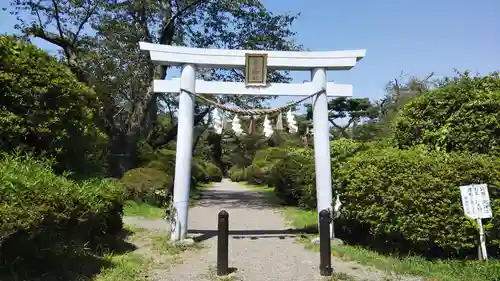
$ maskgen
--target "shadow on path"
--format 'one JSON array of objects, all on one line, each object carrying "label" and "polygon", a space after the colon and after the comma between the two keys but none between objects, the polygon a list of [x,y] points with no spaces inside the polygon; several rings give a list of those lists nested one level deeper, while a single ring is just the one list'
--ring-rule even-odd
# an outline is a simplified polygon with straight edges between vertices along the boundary
[{"label": "shadow on path", "polygon": [[230,190],[228,191],[216,190],[212,189],[208,189],[203,191],[200,195],[200,201],[195,205],[198,207],[211,207],[215,206],[226,207],[234,207],[250,209],[268,209],[273,207],[273,205],[266,201],[266,196],[258,192],[252,191],[240,191],[242,190],[234,191]]},{"label": "shadow on path", "polygon": [[[307,235],[317,233],[309,229],[285,229],[281,230],[229,230],[229,236],[234,239],[248,239],[255,240],[265,238],[271,238],[280,239],[293,238]],[[217,236],[219,231],[215,230],[199,230],[193,229],[188,231],[189,234],[193,234],[193,239],[197,242],[199,242],[207,240]]]}]

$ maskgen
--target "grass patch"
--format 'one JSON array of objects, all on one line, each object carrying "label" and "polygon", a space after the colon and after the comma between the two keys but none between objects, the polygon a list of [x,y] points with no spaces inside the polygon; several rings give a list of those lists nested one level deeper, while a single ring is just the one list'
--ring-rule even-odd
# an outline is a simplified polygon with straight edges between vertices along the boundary
[{"label": "grass patch", "polygon": [[318,231],[317,216],[317,212],[310,210],[305,210],[294,207],[283,207],[283,213],[285,217],[294,228],[301,229],[305,229],[316,232]]},{"label": "grass patch", "polygon": [[247,188],[254,191],[257,191],[263,194],[268,202],[271,204],[276,205],[282,205],[283,201],[277,197],[274,191],[274,187],[264,186],[259,186],[250,184],[247,182],[238,182],[243,185]]},{"label": "grass patch", "polygon": [[144,218],[148,219],[152,219],[161,218],[165,214],[165,210],[162,208],[152,205],[145,203],[140,203],[133,201],[129,200],[125,202],[124,207],[124,216],[135,216]]},{"label": "grass patch", "polygon": [[147,281],[148,279],[147,270],[148,272],[148,261],[143,257],[137,254],[131,253],[126,253],[128,254],[118,255],[109,254],[104,257],[112,264],[112,266],[104,269],[96,276],[91,280],[96,281],[114,281],[118,280],[123,281]]},{"label": "grass patch", "polygon": [[170,241],[170,235],[163,233],[157,233],[151,237],[151,243],[153,250],[159,253],[164,254],[171,256],[177,256],[186,251],[191,250],[196,250],[201,249],[201,245],[196,243],[192,245],[179,244],[175,244]]},{"label": "grass patch", "polygon": [[[141,217],[147,219],[153,219],[162,218],[165,213],[165,208],[158,207],[147,203],[141,203],[130,200],[126,200],[124,206],[124,216],[132,216]],[[212,187],[212,182],[207,184],[199,184],[196,189],[190,191],[190,205],[192,206],[200,199],[202,190]]]},{"label": "grass patch", "polygon": [[198,184],[197,188],[193,190],[190,191],[190,205],[191,207],[194,206],[197,201],[201,199],[201,194],[203,190],[210,188],[213,186],[213,183],[201,183],[203,184]]},{"label": "grass patch", "polygon": [[[361,264],[372,266],[388,273],[394,272],[399,274],[423,276],[427,281],[491,281],[500,280],[500,261],[496,260],[491,260],[486,262],[482,262],[474,260],[438,260],[430,261],[418,256],[408,256],[402,257],[388,256],[357,246],[344,245],[332,247],[332,254],[345,260],[350,260],[355,261]],[[283,214],[292,226],[297,229],[304,229],[317,230],[317,211],[305,210],[295,207],[283,207]],[[245,184],[250,189],[263,192],[269,198],[270,202],[279,202],[275,195],[273,188],[267,187],[261,187]],[[311,243],[311,237],[304,237],[300,239],[308,248],[319,251],[319,246]],[[348,280],[343,276],[337,280]]]},{"label": "grass patch", "polygon": [[335,255],[357,261],[363,264],[371,265],[382,270],[405,274],[422,276],[427,277],[427,280],[440,281],[475,281],[500,280],[500,264],[498,261],[482,262],[478,261],[446,260],[429,261],[417,256],[409,256],[401,258],[386,256],[377,253],[360,247],[350,246],[344,246],[334,250]]},{"label": "grass patch", "polygon": [[[90,280],[94,281],[112,281],[116,280],[127,281],[148,281],[148,272],[151,262],[141,255],[131,252],[125,253],[109,253],[104,256],[104,259],[111,265],[102,269],[100,273]],[[131,241],[135,240],[148,231],[145,229],[129,226],[125,226],[124,229],[129,235],[126,240]]]},{"label": "grass patch", "polygon": [[159,266],[163,269],[165,265],[171,265],[181,262],[180,254],[189,250],[202,248],[198,244],[190,245],[174,245],[170,240],[170,235],[166,233],[128,226],[126,228],[134,234],[128,239],[134,241],[138,244],[141,244],[140,248],[145,247],[147,254],[127,253],[118,255],[114,254],[106,255],[106,258],[112,266],[103,269],[100,274],[95,277],[92,281],[113,281],[117,280],[124,281],[145,281],[149,280],[149,271]]},{"label": "grass patch", "polygon": [[335,273],[335,271],[332,275],[331,281],[357,281],[354,278],[347,274],[343,273]]}]

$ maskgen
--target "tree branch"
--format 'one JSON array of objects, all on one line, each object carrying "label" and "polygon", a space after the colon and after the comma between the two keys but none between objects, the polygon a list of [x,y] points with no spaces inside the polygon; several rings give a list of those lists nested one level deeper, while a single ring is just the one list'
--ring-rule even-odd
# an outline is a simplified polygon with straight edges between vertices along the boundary
[{"label": "tree branch", "polygon": [[173,16],[165,22],[165,26],[160,33],[160,38],[159,43],[162,44],[171,44],[175,30],[173,25],[178,18],[184,15],[184,13],[205,1],[211,1],[209,0],[197,0],[187,5],[187,6],[180,10]]},{"label": "tree branch", "polygon": [[329,120],[332,125],[337,129],[338,129],[343,136],[347,138],[350,138],[350,136],[347,132],[347,130],[352,123],[356,119],[351,117],[346,126],[340,126],[335,123],[334,120]]},{"label": "tree branch", "polygon": [[[177,136],[178,127],[178,123],[170,129],[167,133],[157,138],[151,145],[155,149],[160,147],[175,139]],[[195,116],[193,125],[196,125],[202,121],[205,116],[209,113],[211,108],[207,107],[205,110],[198,115]]]},{"label": "tree branch", "polygon": [[66,49],[72,48],[72,44],[66,39],[61,37],[54,33],[44,31],[40,26],[39,28],[35,27],[31,27],[24,30],[24,31],[27,35],[31,35],[45,40],[49,42],[62,48],[63,50]]},{"label": "tree branch", "polygon": [[93,6],[95,7],[90,8],[90,9],[78,27],[76,33],[75,31],[74,37],[72,41],[73,45],[76,44],[77,39],[84,26],[88,21],[92,15],[95,11],[100,5],[103,1],[99,1]]},{"label": "tree branch", "polygon": [[60,37],[63,38],[64,38],[64,34],[62,29],[60,17],[59,12],[59,7],[57,1],[58,0],[52,0],[52,3],[54,8],[56,24],[59,32]]}]

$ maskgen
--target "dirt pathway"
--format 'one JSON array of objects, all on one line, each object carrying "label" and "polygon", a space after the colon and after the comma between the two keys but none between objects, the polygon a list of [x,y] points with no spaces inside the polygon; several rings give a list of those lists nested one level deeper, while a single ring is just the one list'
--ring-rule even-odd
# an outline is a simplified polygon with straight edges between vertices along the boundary
[{"label": "dirt pathway", "polygon": [[[292,281],[329,280],[318,275],[319,253],[305,249],[303,245],[297,243],[296,234],[286,227],[286,223],[276,207],[269,205],[261,193],[250,190],[239,184],[226,180],[203,192],[202,198],[196,206],[190,209],[189,218],[189,235],[200,241],[204,249],[188,254],[183,258],[183,262],[164,272],[155,272],[153,281],[204,281],[217,280],[214,276],[214,269],[216,264],[217,238],[216,234],[217,226],[217,214],[224,209],[229,213],[230,227],[229,250],[229,266],[236,269],[233,280],[254,281]],[[406,278],[388,278],[382,273],[371,268],[332,257],[332,264],[336,273],[345,277],[337,280],[411,280]],[[160,221],[152,222],[137,222],[137,218],[127,218],[124,222],[158,229],[165,228],[166,224]]]}]

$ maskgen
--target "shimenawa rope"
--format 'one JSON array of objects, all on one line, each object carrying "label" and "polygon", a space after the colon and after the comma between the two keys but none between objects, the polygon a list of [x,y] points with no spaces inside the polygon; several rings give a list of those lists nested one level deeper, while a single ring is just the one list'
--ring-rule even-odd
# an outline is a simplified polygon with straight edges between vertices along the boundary
[{"label": "shimenawa rope", "polygon": [[318,94],[325,92],[325,89],[320,90],[304,98],[281,107],[270,109],[244,109],[233,107],[227,106],[216,102],[200,95],[192,92],[188,90],[182,88],[179,90],[189,94],[219,109],[231,112],[236,114],[243,115],[275,115],[285,111]]}]

